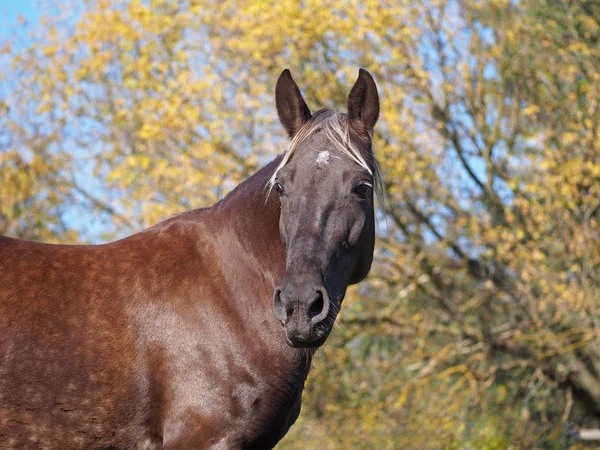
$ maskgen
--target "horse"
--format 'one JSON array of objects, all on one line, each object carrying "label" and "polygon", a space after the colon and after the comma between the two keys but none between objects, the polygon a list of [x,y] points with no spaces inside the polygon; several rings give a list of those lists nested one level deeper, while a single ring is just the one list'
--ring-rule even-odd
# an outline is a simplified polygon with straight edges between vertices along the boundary
[{"label": "horse", "polygon": [[347,114],[326,108],[312,115],[288,69],[277,80],[275,92],[276,111],[290,139],[285,152],[263,167],[211,207],[183,213],[126,238],[103,245],[55,245],[0,237],[0,449],[101,449],[105,450],[272,449],[298,418],[303,388],[315,350],[327,340],[348,287],[366,278],[372,263],[375,239],[374,195],[381,177],[372,149],[373,130],[379,115],[379,99],[374,78],[362,68],[347,98]]}]

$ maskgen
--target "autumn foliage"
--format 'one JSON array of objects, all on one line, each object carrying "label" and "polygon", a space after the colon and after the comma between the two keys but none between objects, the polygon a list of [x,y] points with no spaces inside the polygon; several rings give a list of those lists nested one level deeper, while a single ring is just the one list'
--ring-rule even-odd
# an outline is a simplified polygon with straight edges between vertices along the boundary
[{"label": "autumn foliage", "polygon": [[13,24],[13,33],[0,44],[0,233],[23,238],[57,242],[100,242],[136,232],[177,212],[210,205],[287,145],[274,108],[273,85],[282,69],[290,67],[310,106],[342,108],[359,66],[372,72],[380,89],[382,111],[374,148],[386,180],[376,257],[370,278],[347,296],[339,325],[325,347],[317,353],[305,395],[302,415],[279,449],[450,449],[559,448],[566,423],[600,426],[600,45],[600,6],[594,0],[434,0],[419,2],[404,0],[310,0],[306,2],[178,0],[70,0],[43,4],[40,23]]}]

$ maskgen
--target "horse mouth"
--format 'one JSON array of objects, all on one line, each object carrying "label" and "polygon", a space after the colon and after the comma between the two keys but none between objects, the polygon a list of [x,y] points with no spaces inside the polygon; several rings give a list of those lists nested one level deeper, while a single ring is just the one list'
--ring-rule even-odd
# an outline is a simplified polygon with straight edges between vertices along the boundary
[{"label": "horse mouth", "polygon": [[290,347],[295,348],[316,348],[320,347],[324,344],[327,339],[329,332],[320,337],[314,340],[309,341],[307,340],[294,338],[293,340],[288,337],[286,332],[285,338],[286,342]]},{"label": "horse mouth", "polygon": [[330,313],[326,320],[322,323],[317,324],[310,332],[307,336],[303,336],[302,334],[290,335],[287,328],[284,325],[284,334],[286,342],[290,347],[297,348],[317,348],[323,345],[328,338],[332,330],[335,319],[335,316],[332,318]]}]

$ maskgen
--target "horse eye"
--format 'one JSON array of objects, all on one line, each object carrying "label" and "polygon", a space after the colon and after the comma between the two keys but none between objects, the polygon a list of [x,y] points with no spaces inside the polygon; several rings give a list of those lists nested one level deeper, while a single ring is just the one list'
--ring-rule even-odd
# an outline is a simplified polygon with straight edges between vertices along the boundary
[{"label": "horse eye", "polygon": [[354,192],[358,197],[362,198],[366,198],[370,190],[370,186],[369,185],[365,183],[360,183],[362,184],[358,184],[354,189]]},{"label": "horse eye", "polygon": [[281,195],[285,192],[284,191],[283,187],[279,182],[275,182],[273,186],[273,187],[278,194]]}]

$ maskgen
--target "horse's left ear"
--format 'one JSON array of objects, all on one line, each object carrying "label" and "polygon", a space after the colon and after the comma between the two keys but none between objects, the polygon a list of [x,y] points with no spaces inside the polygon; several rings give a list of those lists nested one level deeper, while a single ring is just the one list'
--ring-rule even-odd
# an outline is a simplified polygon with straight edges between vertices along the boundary
[{"label": "horse's left ear", "polygon": [[351,121],[359,125],[368,132],[371,133],[378,119],[380,109],[379,102],[379,98],[375,81],[369,72],[361,68],[359,71],[359,75],[348,97],[348,117]]}]

